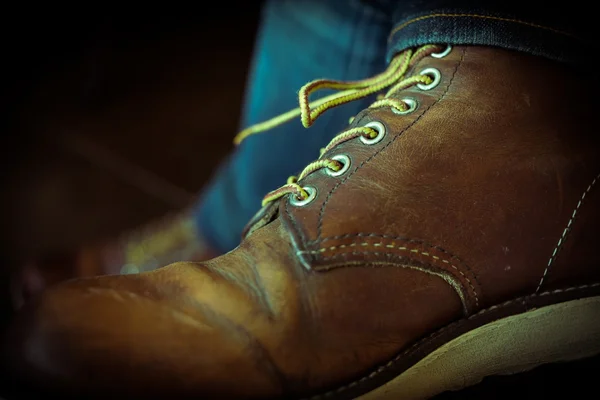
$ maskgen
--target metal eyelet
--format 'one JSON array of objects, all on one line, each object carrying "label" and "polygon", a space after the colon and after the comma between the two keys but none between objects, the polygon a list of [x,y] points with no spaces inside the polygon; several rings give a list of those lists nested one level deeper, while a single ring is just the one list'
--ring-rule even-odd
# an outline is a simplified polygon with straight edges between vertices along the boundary
[{"label": "metal eyelet", "polygon": [[438,69],[434,68],[427,68],[418,73],[421,75],[427,75],[433,77],[433,82],[427,85],[421,84],[417,84],[418,88],[425,91],[430,90],[434,88],[440,83],[441,79],[441,73]]},{"label": "metal eyelet", "polygon": [[448,44],[444,50],[440,53],[432,53],[430,57],[439,58],[437,59],[442,58],[446,56],[451,52],[452,48],[452,46]]},{"label": "metal eyelet", "polygon": [[325,169],[325,171],[328,175],[332,177],[336,177],[341,175],[348,171],[350,167],[351,163],[351,161],[349,157],[345,155],[337,155],[330,158],[333,160],[335,160],[343,164],[342,168],[338,171],[334,171],[328,168]]},{"label": "metal eyelet", "polygon": [[403,111],[397,109],[393,107],[391,109],[393,113],[400,115],[405,115],[414,112],[417,108],[419,103],[415,100],[410,98],[405,98],[401,100],[401,101],[405,103],[408,107],[408,109]]},{"label": "metal eyelet", "polygon": [[376,137],[371,139],[367,138],[363,136],[360,137],[361,142],[368,145],[372,145],[377,143],[381,141],[384,137],[386,133],[386,131],[385,127],[381,122],[373,121],[365,125],[365,127],[368,127],[373,129],[377,131],[378,133]]},{"label": "metal eyelet", "polygon": [[303,189],[308,193],[308,197],[304,199],[300,200],[298,199],[293,195],[290,196],[289,200],[292,205],[300,207],[308,204],[313,201],[316,197],[317,192],[316,188],[309,186],[303,187]]}]

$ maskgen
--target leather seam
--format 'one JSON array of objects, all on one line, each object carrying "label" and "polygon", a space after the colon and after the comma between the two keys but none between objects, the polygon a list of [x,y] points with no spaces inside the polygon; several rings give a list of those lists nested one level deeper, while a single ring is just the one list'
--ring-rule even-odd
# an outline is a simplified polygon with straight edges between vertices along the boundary
[{"label": "leather seam", "polygon": [[451,87],[457,72],[465,57],[466,49],[462,49],[461,57],[457,62],[451,77],[450,78],[446,87],[437,100],[430,105],[413,121],[404,129],[397,133],[387,144],[363,161],[352,171],[334,186],[329,192],[320,209],[317,230],[317,237],[316,242],[319,242],[321,237],[324,213],[327,205],[334,192],[352,176],[366,164],[386,149],[407,131],[420,121],[423,116],[427,114],[430,109],[442,100]]},{"label": "leather seam", "polygon": [[468,264],[464,262],[461,258],[442,247],[420,239],[414,239],[398,236],[365,232],[358,232],[360,233],[346,234],[333,236],[322,238],[320,242],[321,246],[325,241],[356,238],[376,238],[396,240],[423,245],[441,252],[447,255],[449,259],[454,259],[459,263],[464,266],[467,271],[472,275],[477,287],[481,288],[481,284],[477,275]]},{"label": "leather seam", "polygon": [[[405,246],[398,246],[394,244],[376,243],[371,243],[365,242],[359,243],[355,242],[347,245],[345,244],[321,248],[321,249],[305,252],[311,254],[321,254],[326,251],[330,251],[360,246],[363,247],[371,246],[376,247],[384,247],[390,249],[394,249],[411,253],[414,253],[431,258],[435,261],[440,261],[457,271],[467,282],[473,293],[476,308],[479,307],[479,298],[477,294],[477,291],[469,277],[449,260],[417,249],[411,249]],[[330,259],[348,254],[358,255],[361,254],[387,254],[394,255],[393,253],[369,251],[361,252],[363,251],[354,251],[350,253],[339,253],[333,256],[323,258]]]},{"label": "leather seam", "polygon": [[585,198],[587,195],[593,188],[598,180],[600,180],[600,174],[598,174],[583,193],[576,206],[554,249],[553,252],[549,258],[547,265],[543,273],[538,285],[536,289],[536,293],[540,291],[545,280],[561,250],[562,250],[564,244],[568,238],[570,233],[572,230],[572,226],[577,216],[578,211],[584,203]]},{"label": "leather seam", "polygon": [[[308,241],[305,233],[296,221],[296,218],[292,214],[289,209],[289,201],[285,200],[282,200],[284,203],[283,207],[288,220],[290,221],[293,227],[294,232],[299,236],[299,241],[303,244]],[[298,245],[297,241],[293,239],[293,233],[291,236],[294,247],[297,249]],[[297,252],[298,254],[298,249]]]},{"label": "leather seam", "polygon": [[[340,268],[351,268],[357,265],[380,268],[393,268],[408,269],[416,271],[440,278],[456,293],[460,300],[465,317],[471,315],[469,300],[467,300],[468,292],[468,288],[454,275],[447,270],[439,268],[434,265],[419,261],[411,260],[412,262],[400,262],[396,260],[383,261],[377,260],[378,261],[360,262],[347,261],[342,263],[336,263],[329,265],[315,268],[317,271],[322,270],[328,270]],[[357,254],[370,254],[390,256],[398,256],[391,253],[363,252],[357,252]],[[331,259],[340,258],[350,253],[341,253],[331,257]]]},{"label": "leather seam", "polygon": [[303,399],[304,400],[319,400],[333,396],[358,385],[373,378],[391,367],[404,356],[413,352],[424,342],[428,341],[437,337],[449,330],[453,328],[458,324],[467,320],[471,320],[494,310],[508,306],[515,303],[523,303],[532,298],[539,297],[577,290],[581,290],[588,289],[600,286],[600,283],[570,287],[541,293],[536,293],[507,301],[482,310],[464,319],[453,322],[421,339],[389,361],[372,372],[370,374],[341,387],[321,394]]}]

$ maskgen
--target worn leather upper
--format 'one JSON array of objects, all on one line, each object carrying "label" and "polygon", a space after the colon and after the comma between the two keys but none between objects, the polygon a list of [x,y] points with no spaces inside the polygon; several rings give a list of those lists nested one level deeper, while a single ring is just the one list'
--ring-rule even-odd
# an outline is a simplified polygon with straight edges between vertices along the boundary
[{"label": "worn leather upper", "polygon": [[399,92],[397,97],[417,100],[415,112],[401,116],[386,108],[364,111],[353,120],[351,127],[378,120],[387,128],[384,140],[371,146],[354,139],[333,148],[328,155],[343,154],[351,158],[350,170],[340,177],[332,177],[319,170],[299,182],[317,189],[315,200],[305,206],[293,206],[287,197],[268,207],[256,218],[242,244],[232,252],[203,264],[180,263],[146,274],[85,279],[58,286],[25,311],[13,327],[8,364],[26,378],[56,388],[83,389],[98,393],[104,390],[165,398],[186,396],[262,398],[310,395],[353,385],[380,370],[391,360],[400,360],[408,347],[452,322],[519,297],[588,286],[600,281],[599,253],[595,249],[596,228],[600,219],[596,178],[600,171],[594,92],[581,83],[584,78],[564,66],[542,59],[494,48],[456,47],[443,59],[427,57],[414,67],[414,73],[432,66],[441,72],[440,84],[427,92],[415,87]]}]

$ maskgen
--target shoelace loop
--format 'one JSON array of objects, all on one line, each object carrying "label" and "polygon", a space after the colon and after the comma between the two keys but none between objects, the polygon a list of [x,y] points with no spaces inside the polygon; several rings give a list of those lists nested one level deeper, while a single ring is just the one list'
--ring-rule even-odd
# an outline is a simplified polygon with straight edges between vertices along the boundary
[{"label": "shoelace loop", "polygon": [[[431,85],[435,78],[427,74],[419,74],[404,78],[408,70],[422,59],[430,55],[444,50],[444,46],[434,45],[426,45],[414,50],[410,49],[400,53],[394,57],[384,72],[373,77],[356,81],[341,81],[325,79],[319,79],[308,83],[299,90],[299,107],[267,121],[249,127],[240,132],[234,139],[234,143],[239,144],[249,136],[269,130],[285,123],[299,116],[304,127],[309,128],[315,122],[317,118],[329,109],[360,99],[364,98],[388,88],[387,92],[368,107],[370,109],[389,107],[396,113],[401,114],[409,112],[416,104],[390,97],[395,93],[416,85]],[[377,129],[367,126],[351,128],[342,132],[333,138],[325,148],[321,149],[319,158],[307,165],[299,175],[289,177],[286,184],[277,189],[270,192],[263,198],[262,205],[264,206],[288,194],[294,196],[298,202],[308,198],[309,194],[298,182],[310,174],[322,169],[327,169],[333,172],[337,172],[346,167],[340,160],[331,158],[322,158],[324,154],[343,142],[360,137],[369,140],[377,138],[380,133]],[[311,102],[308,96],[321,89],[332,89],[338,92]]]}]

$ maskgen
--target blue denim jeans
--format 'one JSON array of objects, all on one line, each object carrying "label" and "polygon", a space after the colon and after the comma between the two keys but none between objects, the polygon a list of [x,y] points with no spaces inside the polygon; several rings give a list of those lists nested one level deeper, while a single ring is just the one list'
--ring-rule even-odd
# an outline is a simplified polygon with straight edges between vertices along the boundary
[{"label": "blue denim jeans", "polygon": [[[265,3],[248,84],[241,127],[258,123],[298,106],[297,90],[304,84],[317,78],[352,80],[367,78],[383,71],[393,55],[408,48],[426,44],[478,45],[495,46],[545,57],[555,61],[583,65],[582,58],[594,51],[593,36],[581,31],[583,15],[576,9],[533,1],[413,0],[272,0]],[[296,174],[306,165],[318,157],[320,149],[347,125],[349,118],[368,106],[374,99],[364,99],[328,111],[307,131],[298,119],[270,131],[249,137],[224,161],[205,190],[196,207],[196,219],[199,233],[217,252],[227,252],[239,244],[243,227],[260,207],[262,197],[268,192],[284,184],[288,176]]]},{"label": "blue denim jeans", "polygon": [[[391,19],[383,11],[357,1],[337,0],[312,1],[274,0],[265,4],[255,47],[242,118],[243,127],[261,122],[298,106],[298,90],[306,83],[317,78],[331,78],[345,80],[363,79],[385,70],[386,40],[391,28]],[[284,184],[289,176],[296,174],[305,166],[319,156],[319,150],[347,125],[349,118],[368,106],[374,99],[365,99],[332,110],[324,115],[309,129],[303,128],[299,118],[275,129],[248,137],[222,164],[200,198],[196,212],[198,230],[211,247],[218,252],[228,251],[239,244],[243,227],[260,207],[263,196],[268,192]]]},{"label": "blue denim jeans", "polygon": [[571,5],[561,2],[556,4],[548,1],[528,0],[406,0],[393,2],[392,10],[393,27],[388,38],[388,60],[397,52],[413,47],[430,44],[473,45],[493,46],[505,49],[519,51],[584,68],[590,67],[589,57],[598,47],[595,29],[597,23],[597,14],[590,12],[584,12],[575,4]]}]

